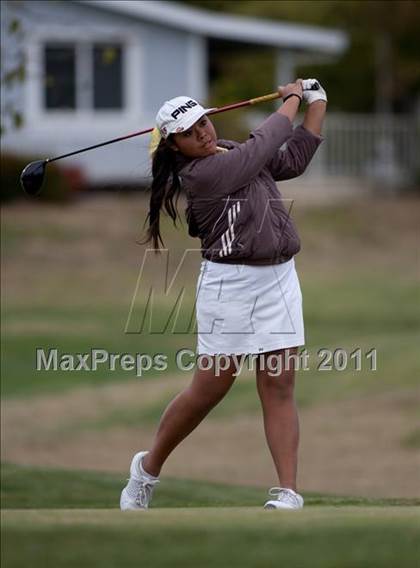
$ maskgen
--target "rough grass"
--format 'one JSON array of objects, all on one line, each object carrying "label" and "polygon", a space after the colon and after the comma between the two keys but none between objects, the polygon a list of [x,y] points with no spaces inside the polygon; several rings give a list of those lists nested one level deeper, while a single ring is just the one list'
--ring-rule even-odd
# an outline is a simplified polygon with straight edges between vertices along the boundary
[{"label": "rough grass", "polygon": [[[321,361],[317,354],[320,348],[333,349],[342,348],[349,354],[360,346],[365,353],[373,348],[377,349],[378,373],[373,375],[365,359],[361,372],[355,373],[350,361],[346,371],[327,373],[331,383],[348,387],[351,383],[357,389],[374,388],[414,386],[417,350],[419,340],[418,287],[415,282],[396,279],[391,283],[381,275],[368,275],[360,273],[321,285],[304,274],[302,278],[304,297],[307,347],[311,355],[308,385],[319,380],[318,366]],[[2,321],[4,332],[2,344],[2,393],[7,396],[68,389],[81,384],[92,384],[112,380],[123,380],[136,376],[134,371],[110,371],[104,364],[95,371],[35,371],[35,352],[38,347],[47,350],[53,346],[61,353],[89,353],[92,348],[104,349],[111,353],[140,353],[154,355],[164,353],[167,358],[167,370],[161,371],[152,369],[144,372],[143,377],[155,378],[177,371],[175,357],[180,348],[195,349],[195,334],[125,334],[124,329],[128,314],[128,304],[97,303],[93,297],[90,306],[67,305],[65,289],[61,294],[42,308],[12,303],[4,302]],[[157,305],[154,310],[155,317],[163,322],[167,313]],[[299,394],[306,402],[311,400],[314,393],[310,390]],[[193,306],[187,304],[187,312],[191,312]],[[318,394],[329,389],[317,390]]]},{"label": "rough grass", "polygon": [[[196,338],[193,333],[124,334],[145,249],[136,244],[147,201],[131,197],[126,199],[96,199],[65,207],[32,207],[22,204],[5,207],[2,214],[2,307],[3,348],[2,367],[2,391],[5,396],[26,395],[73,388],[77,385],[123,380],[135,376],[134,372],[113,372],[103,368],[95,372],[35,372],[35,348],[53,346],[66,353],[88,352],[93,346],[117,353],[165,353],[168,363],[167,374],[175,371],[175,353],[182,348],[195,348]],[[294,208],[304,247],[296,260],[303,291],[307,346],[314,354],[307,389],[298,394],[306,404],[314,395],[339,390],[411,387],[414,381],[420,323],[420,293],[416,254],[418,239],[417,201],[400,199],[393,201],[382,200],[311,209]],[[377,347],[380,381],[365,369],[360,373],[328,373],[333,387],[319,390],[316,353],[322,347],[332,350],[340,346],[350,352],[359,346],[366,350]],[[197,247],[198,241],[185,236],[185,230],[177,230],[164,217],[163,230],[171,247],[167,277],[172,276],[186,248]],[[183,266],[182,272],[188,291],[181,321],[185,324],[193,310],[192,297],[200,262],[200,256],[196,255]],[[163,325],[176,299],[173,294],[154,302],[154,318]],[[161,286],[166,273],[161,261],[157,260],[148,267],[148,278]],[[132,325],[135,329],[147,299],[140,293],[134,306]],[[144,377],[157,378],[161,373],[152,369]]]}]

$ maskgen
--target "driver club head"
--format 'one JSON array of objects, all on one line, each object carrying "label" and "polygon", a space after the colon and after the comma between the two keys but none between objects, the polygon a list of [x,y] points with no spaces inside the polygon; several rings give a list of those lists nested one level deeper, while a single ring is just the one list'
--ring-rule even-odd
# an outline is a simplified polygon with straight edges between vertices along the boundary
[{"label": "driver club head", "polygon": [[44,177],[47,160],[38,160],[40,161],[35,161],[28,164],[21,173],[20,180],[21,185],[25,193],[26,193],[30,196],[35,196],[39,194],[41,190]]}]

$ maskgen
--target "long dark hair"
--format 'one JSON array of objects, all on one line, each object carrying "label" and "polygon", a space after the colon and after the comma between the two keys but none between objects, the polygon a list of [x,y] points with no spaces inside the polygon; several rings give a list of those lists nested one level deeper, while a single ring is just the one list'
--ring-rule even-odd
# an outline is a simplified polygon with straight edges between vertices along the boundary
[{"label": "long dark hair", "polygon": [[181,182],[177,172],[176,159],[176,151],[170,147],[171,135],[166,139],[162,138],[156,150],[153,155],[152,164],[152,183],[149,189],[151,193],[149,207],[149,212],[145,220],[144,227],[149,221],[149,226],[144,240],[140,241],[139,244],[145,244],[152,241],[156,254],[160,253],[159,240],[163,247],[165,246],[160,232],[160,213],[163,206],[167,213],[172,219],[176,227],[176,220],[179,215],[177,208],[178,199],[182,189]]}]

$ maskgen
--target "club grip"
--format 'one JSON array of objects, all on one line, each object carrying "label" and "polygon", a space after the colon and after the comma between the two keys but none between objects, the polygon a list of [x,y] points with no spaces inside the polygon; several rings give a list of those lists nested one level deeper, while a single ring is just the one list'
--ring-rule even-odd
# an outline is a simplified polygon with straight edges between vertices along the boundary
[{"label": "club grip", "polygon": [[[277,92],[262,96],[248,100],[250,105],[261,103],[273,100],[278,98],[282,98],[283,95],[281,87]],[[302,84],[303,90],[318,90],[320,87],[317,81],[312,82],[309,80],[303,80]]]},{"label": "club grip", "polygon": [[281,91],[280,91],[273,93],[255,98],[249,100],[249,104],[251,104],[251,105],[269,101],[282,97],[282,95]]}]

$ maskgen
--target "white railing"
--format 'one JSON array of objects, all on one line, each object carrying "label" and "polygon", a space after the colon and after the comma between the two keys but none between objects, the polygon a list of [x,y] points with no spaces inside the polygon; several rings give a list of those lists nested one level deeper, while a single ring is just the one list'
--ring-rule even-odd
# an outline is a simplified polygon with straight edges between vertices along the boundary
[{"label": "white railing", "polygon": [[373,178],[385,178],[389,180],[408,180],[413,178],[419,170],[419,117],[394,115],[389,116],[333,113],[329,113],[326,118],[324,131],[325,139],[319,150],[318,155],[313,165],[315,169],[324,175]]},{"label": "white railing", "polygon": [[[402,183],[412,180],[419,174],[420,166],[419,160],[420,150],[419,136],[420,122],[418,115],[387,115],[340,113],[328,112],[323,130],[324,141],[319,148],[307,173],[327,177],[363,178],[367,181],[384,180],[393,183],[397,182]],[[249,113],[249,129],[256,128],[267,116],[259,112]],[[304,117],[299,117],[296,122],[301,122]]]}]

